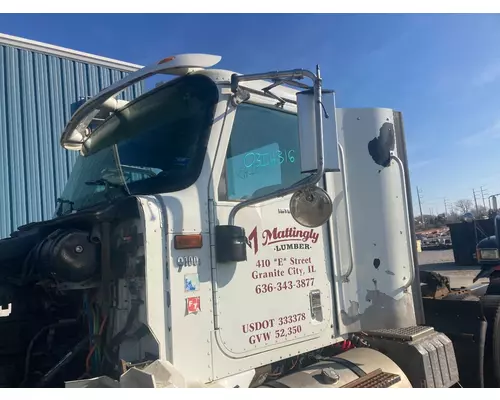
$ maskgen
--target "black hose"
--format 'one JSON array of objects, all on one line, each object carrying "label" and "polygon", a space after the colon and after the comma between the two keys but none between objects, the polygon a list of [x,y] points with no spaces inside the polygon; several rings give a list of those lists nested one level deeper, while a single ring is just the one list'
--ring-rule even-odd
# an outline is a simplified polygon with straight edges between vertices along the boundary
[{"label": "black hose", "polygon": [[116,346],[120,345],[123,340],[126,336],[127,332],[131,329],[135,320],[138,315],[139,310],[142,303],[141,301],[134,301],[132,305],[131,309],[127,317],[126,323],[122,330],[115,335],[111,340],[108,347],[113,350]]},{"label": "black hose", "polygon": [[25,366],[24,377],[20,387],[24,387],[28,380],[29,374],[30,363],[31,355],[32,350],[35,343],[38,338],[47,331],[47,330],[75,324],[79,320],[75,319],[71,319],[67,320],[62,320],[56,323],[51,324],[44,327],[32,338],[27,349],[25,360]]},{"label": "black hose", "polygon": [[64,366],[74,359],[74,358],[88,343],[90,339],[89,336],[87,336],[77,343],[77,345],[64,356],[52,369],[47,372],[37,384],[36,387],[39,388],[45,386],[46,383],[50,382],[53,378],[60,370]]},{"label": "black hose", "polygon": [[103,361],[106,360],[112,367],[115,362],[112,357],[116,357],[116,347],[118,347],[126,337],[128,332],[132,327],[134,322],[138,315],[142,301],[137,300],[137,301],[134,300],[130,311],[127,317],[126,323],[122,330],[115,335],[109,342],[104,351],[104,357]]},{"label": "black hose", "polygon": [[362,377],[368,374],[364,371],[357,365],[353,362],[349,360],[338,357],[327,357],[317,356],[314,358],[318,361],[322,361],[333,362],[340,364],[344,367],[350,370],[354,373],[359,377]]}]

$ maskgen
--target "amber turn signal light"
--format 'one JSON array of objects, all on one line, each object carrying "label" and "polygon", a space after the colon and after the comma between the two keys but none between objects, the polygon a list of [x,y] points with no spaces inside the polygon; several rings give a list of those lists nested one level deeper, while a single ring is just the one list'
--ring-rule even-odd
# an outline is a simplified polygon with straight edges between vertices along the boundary
[{"label": "amber turn signal light", "polygon": [[190,249],[201,248],[202,246],[202,235],[200,234],[195,234],[191,235],[176,235],[174,238],[174,245],[175,249],[179,250],[182,249]]},{"label": "amber turn signal light", "polygon": [[165,58],[158,62],[158,65],[167,63],[174,60],[175,58],[175,56],[173,56]]}]

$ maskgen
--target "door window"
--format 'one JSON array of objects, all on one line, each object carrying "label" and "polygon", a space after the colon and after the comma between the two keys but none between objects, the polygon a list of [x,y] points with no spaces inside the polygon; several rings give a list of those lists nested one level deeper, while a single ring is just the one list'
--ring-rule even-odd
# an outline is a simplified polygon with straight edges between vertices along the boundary
[{"label": "door window", "polygon": [[239,201],[261,196],[291,185],[303,178],[301,174],[297,115],[278,110],[251,104],[240,104],[237,110],[226,158],[225,168],[219,189],[219,200]]}]

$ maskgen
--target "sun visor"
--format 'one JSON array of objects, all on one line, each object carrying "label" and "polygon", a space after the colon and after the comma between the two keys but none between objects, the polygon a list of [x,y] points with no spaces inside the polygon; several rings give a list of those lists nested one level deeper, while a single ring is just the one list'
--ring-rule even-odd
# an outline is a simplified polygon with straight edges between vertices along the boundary
[{"label": "sun visor", "polygon": [[123,91],[132,85],[147,78],[157,74],[165,74],[182,76],[196,70],[212,67],[220,61],[221,57],[216,55],[198,54],[186,54],[164,58],[156,63],[143,68],[128,75],[123,79],[112,84],[84,103],[74,114],[66,126],[61,136],[60,141],[61,146],[68,150],[83,151],[83,144],[92,137],[93,133],[90,131],[89,126],[96,117],[104,108],[110,112],[114,112],[124,108],[124,104],[114,98]]}]

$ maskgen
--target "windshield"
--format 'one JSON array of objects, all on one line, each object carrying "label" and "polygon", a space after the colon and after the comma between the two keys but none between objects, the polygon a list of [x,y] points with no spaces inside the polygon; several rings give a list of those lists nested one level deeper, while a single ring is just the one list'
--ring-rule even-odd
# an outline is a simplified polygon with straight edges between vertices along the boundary
[{"label": "windshield", "polygon": [[[196,180],[201,170],[218,97],[217,86],[208,78],[201,75],[191,75],[174,80],[151,91],[130,103],[123,109],[113,115],[95,130],[96,138],[94,142],[102,149],[87,157],[79,156],[60,199],[59,215],[93,206],[99,203],[128,195],[148,194],[181,190],[193,184]],[[99,137],[99,133],[104,131],[107,135]]]}]

